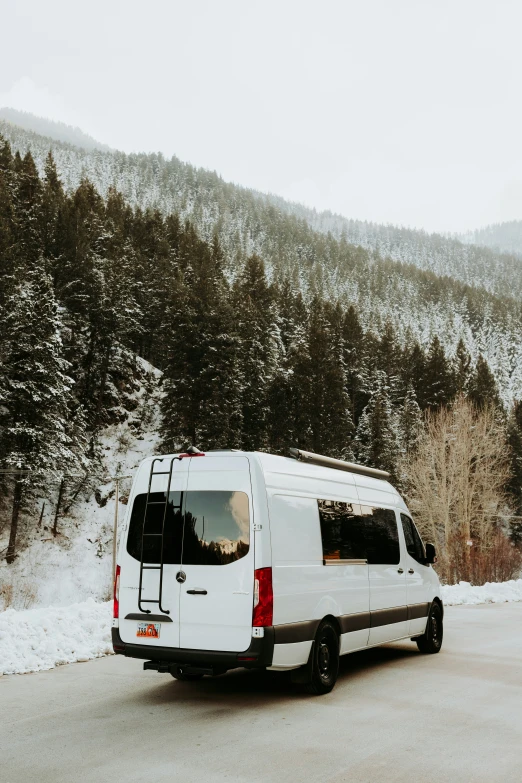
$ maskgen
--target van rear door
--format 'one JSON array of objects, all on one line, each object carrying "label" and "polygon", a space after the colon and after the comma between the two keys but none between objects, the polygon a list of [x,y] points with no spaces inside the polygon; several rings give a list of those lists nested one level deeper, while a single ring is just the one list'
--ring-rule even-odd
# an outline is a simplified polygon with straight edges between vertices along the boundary
[{"label": "van rear door", "polygon": [[202,456],[190,460],[186,495],[184,499],[184,526],[181,571],[184,578],[180,593],[180,644],[181,648],[240,652],[246,650],[251,644],[254,570],[252,499],[249,463],[247,457],[239,456]]},{"label": "van rear door", "polygon": [[[180,647],[179,605],[181,585],[176,578],[181,569],[181,550],[183,534],[182,507],[187,485],[189,459],[166,457],[142,464],[133,490],[132,505],[124,543],[119,558],[121,571],[120,586],[119,628],[122,641],[129,643],[165,647]],[[140,566],[143,534],[143,569],[140,595]],[[160,568],[163,548],[163,569]],[[172,468],[169,487],[169,476],[171,464]]]}]

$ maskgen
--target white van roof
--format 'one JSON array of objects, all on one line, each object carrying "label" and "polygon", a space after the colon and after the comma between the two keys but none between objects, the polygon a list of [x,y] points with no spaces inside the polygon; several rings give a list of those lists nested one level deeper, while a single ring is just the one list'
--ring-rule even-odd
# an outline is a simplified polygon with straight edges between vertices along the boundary
[{"label": "white van roof", "polygon": [[[258,463],[263,471],[266,487],[274,490],[281,489],[295,491],[317,497],[317,483],[320,482],[323,490],[328,486],[329,499],[340,499],[352,496],[354,501],[398,506],[408,511],[406,504],[398,492],[389,481],[350,471],[345,466],[341,469],[288,457],[262,452],[249,452],[236,449],[209,451],[204,452],[204,459],[234,455],[247,457]],[[151,456],[145,459],[141,465],[158,458],[162,459],[180,456],[177,454]]]}]

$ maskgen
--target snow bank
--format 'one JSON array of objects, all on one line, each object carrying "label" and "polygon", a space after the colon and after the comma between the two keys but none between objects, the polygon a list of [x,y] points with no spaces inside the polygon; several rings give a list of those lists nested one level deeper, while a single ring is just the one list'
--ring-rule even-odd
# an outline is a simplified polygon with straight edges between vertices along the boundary
[{"label": "snow bank", "polygon": [[445,605],[477,604],[522,601],[522,579],[518,579],[500,583],[487,583],[481,586],[473,586],[468,582],[462,581],[456,585],[442,586],[442,597]]},{"label": "snow bank", "polygon": [[112,653],[111,634],[112,602],[97,603],[90,597],[86,602],[77,603],[65,608],[59,607],[42,608],[19,611],[10,608],[0,614],[0,674],[24,673],[50,669],[58,665],[88,660]]},{"label": "snow bank", "polygon": [[[88,660],[112,653],[111,634],[112,602],[97,603],[90,597],[88,600],[65,607],[40,608],[21,611],[10,609],[0,613],[0,674],[25,673],[51,669],[58,665]],[[477,604],[522,601],[522,579],[500,583],[487,583],[482,586],[473,586],[467,582],[442,587],[442,595],[445,605]]]}]

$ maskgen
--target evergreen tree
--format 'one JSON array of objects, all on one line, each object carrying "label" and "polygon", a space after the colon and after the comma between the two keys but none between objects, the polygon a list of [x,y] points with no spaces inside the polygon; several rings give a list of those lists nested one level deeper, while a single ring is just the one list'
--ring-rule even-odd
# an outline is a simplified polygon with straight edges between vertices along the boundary
[{"label": "evergreen tree", "polygon": [[486,360],[480,355],[479,355],[475,369],[469,382],[469,397],[474,404],[480,409],[484,408],[487,404],[492,404],[496,406],[500,406],[497,386],[493,375]]},{"label": "evergreen tree", "polygon": [[315,452],[338,458],[353,458],[352,445],[353,421],[350,411],[350,400],[346,390],[346,382],[342,340],[343,326],[343,316],[341,307],[323,303],[317,296],[311,303],[309,332],[310,378],[310,420],[312,447]]},{"label": "evergreen tree", "polygon": [[424,386],[425,390],[424,401],[427,406],[433,409],[450,402],[453,398],[455,394],[455,377],[453,369],[444,352],[438,336],[434,336],[431,342],[426,361]]},{"label": "evergreen tree", "polygon": [[410,385],[405,396],[404,402],[399,411],[399,434],[402,454],[411,453],[417,447],[422,431],[422,414],[419,406],[417,402],[413,385]]},{"label": "evergreen tree", "polygon": [[428,404],[427,399],[426,376],[427,371],[426,364],[426,356],[422,348],[415,339],[406,346],[403,359],[404,364],[403,381],[407,388],[411,386],[414,390],[417,401],[421,409],[425,409]]},{"label": "evergreen tree", "polygon": [[352,419],[356,424],[368,400],[368,395],[366,391],[368,385],[367,378],[365,357],[364,333],[357,312],[351,304],[344,316],[342,331],[343,351],[343,358],[345,373],[345,383]]},{"label": "evergreen tree", "polygon": [[454,362],[455,368],[456,394],[464,394],[467,392],[471,374],[471,358],[465,346],[463,339],[461,338],[458,343]]},{"label": "evergreen tree", "polygon": [[208,449],[239,447],[241,436],[242,412],[240,402],[239,340],[235,332],[235,314],[230,302],[230,292],[221,267],[222,259],[217,245],[210,248],[201,242],[192,246],[192,264],[185,255],[186,270],[170,283],[172,296],[162,331],[167,337],[167,365],[165,369],[165,394],[162,408],[164,425],[164,447],[171,450],[190,444]]},{"label": "evergreen tree", "polygon": [[392,409],[386,375],[381,370],[378,374],[374,392],[359,421],[355,438],[356,455],[359,461],[363,464],[388,471],[395,481],[397,477],[397,462],[399,451],[399,441],[396,417]]},{"label": "evergreen tree", "polygon": [[63,357],[60,320],[50,278],[43,270],[43,261],[27,273],[26,278],[9,299],[1,339],[0,354],[2,362],[1,412],[0,416],[2,463],[9,468],[30,472],[30,479],[22,472],[16,482],[14,509],[7,558],[11,563],[15,556],[19,509],[30,484],[32,491],[47,480],[50,472],[55,474],[87,464],[82,454],[86,445],[81,428],[70,423],[70,414],[72,381],[68,374],[69,365]]},{"label": "evergreen tree", "polygon": [[238,329],[241,346],[241,362],[243,446],[246,450],[263,450],[268,448],[269,397],[271,384],[280,359],[282,348],[273,299],[273,294],[268,285],[262,260],[257,256],[251,256],[247,261],[239,280],[235,287],[234,297],[235,309],[238,320]]}]

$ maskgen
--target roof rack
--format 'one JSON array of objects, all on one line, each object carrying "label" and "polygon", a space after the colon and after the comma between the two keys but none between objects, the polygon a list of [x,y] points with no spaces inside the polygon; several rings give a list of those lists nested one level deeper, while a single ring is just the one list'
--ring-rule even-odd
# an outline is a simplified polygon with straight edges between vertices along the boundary
[{"label": "roof rack", "polygon": [[390,474],[385,471],[336,459],[295,448],[290,448],[290,455],[297,460],[313,464],[362,475],[386,481],[390,478]]}]

